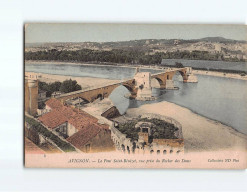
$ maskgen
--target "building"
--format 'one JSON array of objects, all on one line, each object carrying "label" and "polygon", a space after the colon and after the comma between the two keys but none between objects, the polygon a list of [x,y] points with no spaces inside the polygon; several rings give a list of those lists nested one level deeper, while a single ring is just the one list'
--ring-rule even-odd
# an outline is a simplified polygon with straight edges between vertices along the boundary
[{"label": "building", "polygon": [[51,96],[51,97],[55,98],[63,94],[63,93],[59,91],[56,91],[52,93]]},{"label": "building", "polygon": [[135,83],[138,88],[136,99],[139,100],[151,100],[149,99],[153,97],[152,96],[151,79],[151,73],[149,72],[139,72],[137,68],[137,72],[134,77],[136,83]]},{"label": "building", "polygon": [[53,131],[54,133],[67,139],[66,140],[79,149],[84,152],[92,152],[107,151],[114,150],[114,145],[111,139],[111,132],[108,125],[98,123],[98,119],[92,116],[85,112],[72,107],[63,105],[59,100],[52,98],[46,102],[46,107],[47,113],[39,117],[38,120],[42,122],[42,124]]},{"label": "building", "polygon": [[25,75],[25,112],[33,116],[36,115],[38,107],[38,82],[37,78],[39,78],[36,74],[36,76],[32,74],[29,74]]},{"label": "building", "polygon": [[55,109],[63,107],[62,101],[61,103],[59,100],[58,100],[54,98],[52,98],[45,102],[46,105],[45,108],[47,111],[52,111],[50,110]]},{"label": "building", "polygon": [[68,106],[64,106],[59,100],[52,98],[46,102],[46,108],[47,113],[43,115],[38,118],[45,126],[60,134],[65,137],[68,137],[72,135],[80,130],[81,126],[89,125],[89,124],[97,122],[97,119],[88,114],[83,111],[77,112],[79,111]]},{"label": "building", "polygon": [[67,139],[69,142],[80,150],[87,153],[96,152],[103,152],[116,150],[115,149],[114,145],[111,139],[111,130],[110,130],[108,125],[105,125],[94,123],[93,124],[83,127],[76,133]]},{"label": "building", "polygon": [[89,103],[88,102],[79,97],[71,99],[70,99],[66,101],[66,104],[69,105],[76,107],[80,107],[84,105],[85,104]]}]

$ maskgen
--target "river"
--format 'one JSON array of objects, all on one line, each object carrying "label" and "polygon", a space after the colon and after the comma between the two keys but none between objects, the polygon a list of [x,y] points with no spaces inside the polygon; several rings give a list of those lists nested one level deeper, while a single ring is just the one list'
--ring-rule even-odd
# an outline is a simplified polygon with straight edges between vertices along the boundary
[{"label": "river", "polygon": [[193,68],[209,68],[221,70],[221,69],[226,70],[232,70],[243,71],[247,71],[247,62],[237,62],[219,61],[214,61],[198,60],[194,60],[176,59],[163,59],[162,62],[162,64],[173,65],[175,65],[176,62],[181,63],[185,66],[190,66]]},{"label": "river", "polygon": [[[179,87],[179,90],[161,90],[153,87],[153,95],[158,97],[155,101],[139,101],[126,99],[124,96],[128,91],[125,87],[121,86],[115,89],[110,96],[110,98],[117,107],[122,114],[129,108],[139,107],[140,105],[164,101],[168,101],[185,107],[199,114],[218,121],[230,126],[247,135],[247,122],[246,118],[247,114],[247,81],[227,78],[204,75],[198,75],[198,83],[185,83],[181,82],[181,77],[178,73],[174,78],[175,85]],[[52,64],[26,64],[25,69],[27,71],[63,75],[103,78],[114,79],[120,79],[133,78],[135,72],[135,68],[103,66],[91,66],[60,64],[62,65]],[[153,73],[161,71],[162,70],[141,69],[141,71],[149,71]]]}]

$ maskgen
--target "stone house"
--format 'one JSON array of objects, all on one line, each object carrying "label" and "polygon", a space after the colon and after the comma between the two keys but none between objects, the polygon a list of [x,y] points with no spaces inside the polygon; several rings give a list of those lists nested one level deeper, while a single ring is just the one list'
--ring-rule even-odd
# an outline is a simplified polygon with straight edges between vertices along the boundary
[{"label": "stone house", "polygon": [[84,152],[97,152],[114,150],[115,148],[113,143],[111,139],[111,132],[108,125],[98,123],[98,119],[94,117],[83,111],[73,108],[69,106],[65,106],[58,100],[52,98],[46,102],[46,109],[50,111],[37,119],[42,122],[45,126],[49,128],[53,131],[60,136],[62,136],[67,139],[70,143],[79,149]]},{"label": "stone house", "polygon": [[68,143],[69,142],[80,150],[87,153],[98,152],[103,152],[116,150],[115,149],[114,145],[111,139],[111,132],[108,125],[105,125],[94,123],[80,129],[79,131],[67,139]]}]

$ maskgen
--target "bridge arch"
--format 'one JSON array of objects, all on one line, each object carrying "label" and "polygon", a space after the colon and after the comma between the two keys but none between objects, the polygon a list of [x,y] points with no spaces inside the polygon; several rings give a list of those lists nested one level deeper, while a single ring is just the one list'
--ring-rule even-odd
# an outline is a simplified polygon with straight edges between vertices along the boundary
[{"label": "bridge arch", "polygon": [[[132,86],[125,84],[123,84],[119,86],[122,86],[129,90],[129,92],[132,92],[130,93],[134,92],[134,90]],[[114,90],[115,90],[115,89],[114,88]]]},{"label": "bridge arch", "polygon": [[151,79],[151,87],[158,88],[160,88],[163,84],[164,86],[164,83],[160,78],[156,77],[155,77]]},{"label": "bridge arch", "polygon": [[177,72],[173,75],[172,80],[175,81],[183,81],[183,77],[181,73],[179,71],[175,71]]},{"label": "bridge arch", "polygon": [[183,78],[183,80],[187,80],[188,79],[187,72],[186,70],[182,71],[184,70],[180,70],[176,71],[179,72]]},{"label": "bridge arch", "polygon": [[96,99],[100,99],[100,100],[104,99],[103,95],[102,94],[98,94]]}]

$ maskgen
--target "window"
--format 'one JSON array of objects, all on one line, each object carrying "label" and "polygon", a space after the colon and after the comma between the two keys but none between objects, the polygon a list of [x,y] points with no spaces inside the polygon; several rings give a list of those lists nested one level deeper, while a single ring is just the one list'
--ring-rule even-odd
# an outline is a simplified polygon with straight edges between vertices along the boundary
[{"label": "window", "polygon": [[148,133],[148,128],[142,128],[142,132],[144,133]]},{"label": "window", "polygon": [[87,144],[86,147],[86,152],[90,152],[90,146],[91,148],[90,144]]}]

